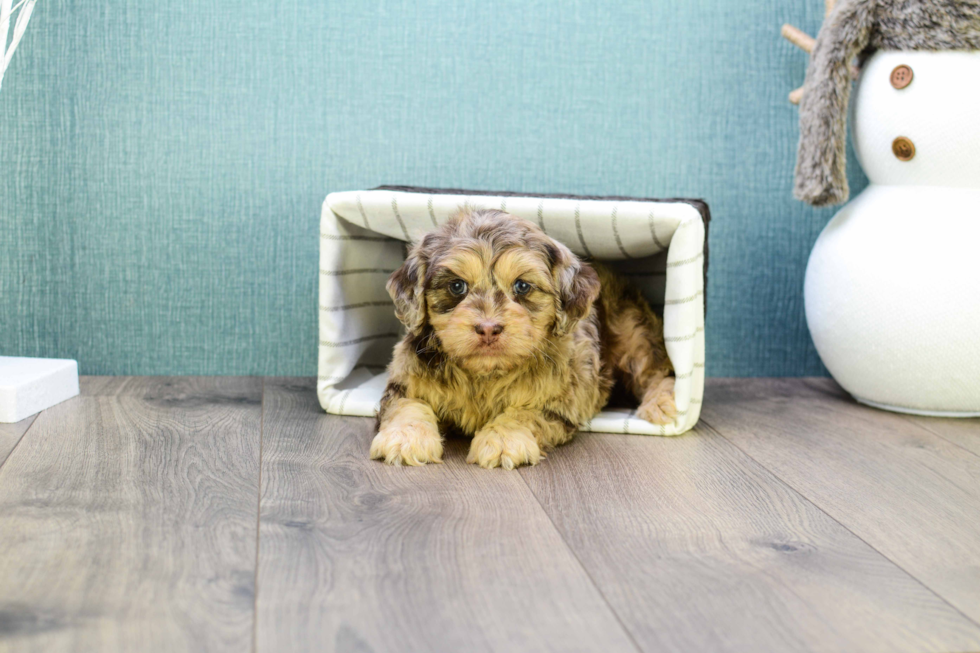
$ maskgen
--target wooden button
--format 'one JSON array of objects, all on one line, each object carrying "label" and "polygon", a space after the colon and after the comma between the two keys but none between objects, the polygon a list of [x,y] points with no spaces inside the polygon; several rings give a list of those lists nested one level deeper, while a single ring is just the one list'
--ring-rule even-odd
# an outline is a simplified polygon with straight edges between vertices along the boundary
[{"label": "wooden button", "polygon": [[913,159],[915,155],[915,147],[913,143],[908,137],[900,136],[893,141],[892,146],[892,150],[895,156],[900,160],[905,161],[909,161]]},{"label": "wooden button", "polygon": [[913,71],[908,65],[900,65],[894,68],[890,76],[891,85],[896,89],[900,90],[906,88],[913,81]]}]

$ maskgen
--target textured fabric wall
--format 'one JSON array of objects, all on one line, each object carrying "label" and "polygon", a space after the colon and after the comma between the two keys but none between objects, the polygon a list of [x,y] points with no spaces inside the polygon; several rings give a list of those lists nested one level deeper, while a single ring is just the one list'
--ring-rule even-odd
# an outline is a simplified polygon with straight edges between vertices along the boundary
[{"label": "textured fabric wall", "polygon": [[[780,24],[789,21],[815,34],[822,18],[823,0],[692,0],[688,2],[539,0],[410,2],[350,0],[319,3],[266,3],[225,0],[86,3],[46,0],[39,5],[0,94],[0,353],[78,358],[83,374],[315,374],[319,203],[329,191],[397,184],[586,194],[702,197],[713,210],[707,337],[710,375],[804,375],[824,372],[808,336],[802,308],[802,279],[809,248],[833,211],[813,211],[790,198],[798,114],[785,95],[803,80],[806,57],[777,36]],[[852,161],[855,191],[866,184]]]}]

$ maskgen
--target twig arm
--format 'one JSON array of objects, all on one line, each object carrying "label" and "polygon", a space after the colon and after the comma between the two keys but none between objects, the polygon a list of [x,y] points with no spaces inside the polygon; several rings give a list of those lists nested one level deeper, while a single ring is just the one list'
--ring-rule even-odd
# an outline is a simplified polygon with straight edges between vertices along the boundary
[{"label": "twig arm", "polygon": [[815,39],[793,26],[788,24],[784,24],[781,29],[781,33],[784,38],[806,52],[811,53],[815,45]]}]

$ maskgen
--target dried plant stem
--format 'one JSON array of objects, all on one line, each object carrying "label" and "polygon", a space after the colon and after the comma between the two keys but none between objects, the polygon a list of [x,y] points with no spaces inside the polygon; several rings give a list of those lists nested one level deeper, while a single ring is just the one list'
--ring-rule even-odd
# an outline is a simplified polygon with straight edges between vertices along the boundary
[{"label": "dried plant stem", "polygon": [[781,29],[781,33],[783,37],[807,53],[811,53],[815,44],[815,39],[793,26],[788,24],[784,24]]},{"label": "dried plant stem", "polygon": [[[14,53],[21,41],[35,6],[37,0],[22,0],[13,6],[13,0],[0,0],[0,86],[2,86],[2,81]],[[10,23],[16,12],[16,18],[9,46],[7,40]]]},{"label": "dried plant stem", "polygon": [[[807,53],[811,55],[816,44],[816,39],[815,39],[794,26],[788,24],[784,24],[781,29],[781,35],[788,41]],[[790,93],[788,97],[789,101],[794,105],[798,105],[801,101],[804,94],[804,87],[801,86]],[[836,0],[825,0],[825,18],[830,15],[836,3]],[[850,68],[850,72],[852,79],[856,79],[859,75],[859,71],[853,64]]]}]

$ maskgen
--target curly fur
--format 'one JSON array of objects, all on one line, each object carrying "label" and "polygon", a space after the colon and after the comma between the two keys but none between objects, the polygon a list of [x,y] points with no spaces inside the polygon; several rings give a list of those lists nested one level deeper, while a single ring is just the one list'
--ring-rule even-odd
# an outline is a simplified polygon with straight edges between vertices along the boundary
[{"label": "curly fur", "polygon": [[[392,464],[418,465],[442,460],[442,436],[449,428],[473,436],[468,461],[485,467],[535,465],[548,450],[569,440],[577,429],[606,405],[617,380],[640,401],[639,416],[663,424],[675,417],[672,369],[664,344],[662,324],[637,291],[605,267],[580,261],[573,253],[531,223],[501,211],[464,208],[447,223],[412,247],[404,264],[389,278],[388,289],[408,333],[395,349],[387,386],[378,415],[379,431],[372,444],[371,456]],[[466,293],[454,292],[460,281],[466,282]],[[519,281],[532,289],[524,293],[516,291]]]},{"label": "curly fur", "polygon": [[859,54],[863,60],[874,50],[934,50],[980,49],[980,0],[840,0],[826,21],[818,36],[808,69],[800,109],[800,136],[794,193],[797,198],[817,206],[838,204],[848,200],[849,190],[846,175],[846,116],[851,86],[850,64]]}]

